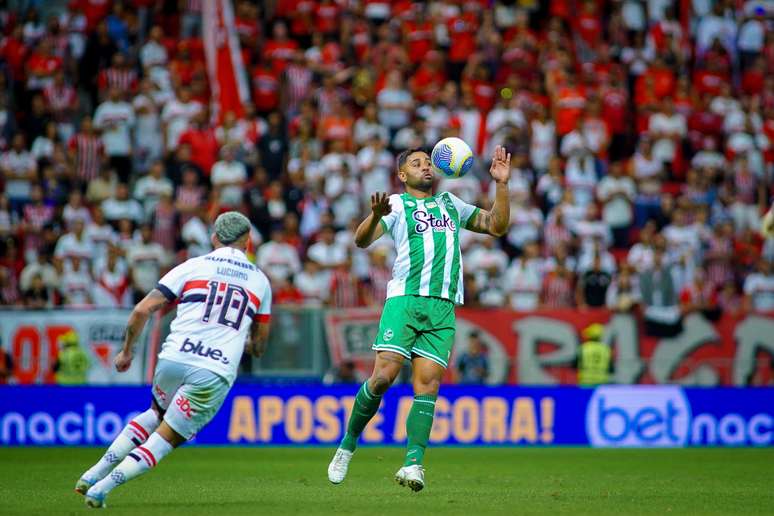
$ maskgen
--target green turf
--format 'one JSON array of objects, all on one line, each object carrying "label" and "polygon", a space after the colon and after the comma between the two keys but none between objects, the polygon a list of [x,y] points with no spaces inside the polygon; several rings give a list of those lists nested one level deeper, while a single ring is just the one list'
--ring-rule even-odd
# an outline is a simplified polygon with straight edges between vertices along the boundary
[{"label": "green turf", "polygon": [[[638,514],[774,514],[774,449],[604,450],[565,448],[551,449],[485,448],[434,448],[427,454],[427,489],[417,494],[395,484],[391,477],[403,461],[401,448],[362,448],[357,452],[345,484],[333,486],[326,480],[326,467],[333,450],[324,448],[184,448],[171,454],[154,471],[115,490],[108,498],[111,513],[144,516],[158,514],[369,514],[389,516],[400,514],[595,514],[627,515]],[[0,514],[74,514],[85,510],[82,498],[71,490],[80,473],[99,457],[102,450],[93,448],[56,449],[0,449]]]}]

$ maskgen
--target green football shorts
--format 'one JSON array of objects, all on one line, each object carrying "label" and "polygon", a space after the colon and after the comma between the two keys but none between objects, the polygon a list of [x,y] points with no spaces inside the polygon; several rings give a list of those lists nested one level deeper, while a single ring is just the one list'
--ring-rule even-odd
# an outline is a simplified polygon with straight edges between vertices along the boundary
[{"label": "green football shorts", "polygon": [[372,349],[379,351],[391,351],[411,359],[413,354],[433,361],[447,368],[456,332],[455,308],[454,303],[444,298],[410,295],[387,298],[381,318],[378,332]]}]

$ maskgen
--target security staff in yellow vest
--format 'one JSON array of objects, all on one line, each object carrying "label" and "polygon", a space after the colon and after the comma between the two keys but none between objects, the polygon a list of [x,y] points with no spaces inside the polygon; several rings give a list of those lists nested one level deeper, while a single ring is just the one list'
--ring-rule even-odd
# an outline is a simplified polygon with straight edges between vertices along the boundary
[{"label": "security staff in yellow vest", "polygon": [[611,356],[611,349],[607,344],[603,342],[604,325],[598,323],[594,323],[583,330],[582,335],[585,341],[581,344],[577,362],[578,370],[578,384],[584,386],[592,386],[608,383],[612,365]]},{"label": "security staff in yellow vest", "polygon": [[72,330],[62,335],[58,340],[58,343],[60,348],[54,368],[57,383],[63,385],[72,385],[85,384],[87,381],[87,376],[90,365],[90,361],[84,350],[80,347],[78,335]]}]

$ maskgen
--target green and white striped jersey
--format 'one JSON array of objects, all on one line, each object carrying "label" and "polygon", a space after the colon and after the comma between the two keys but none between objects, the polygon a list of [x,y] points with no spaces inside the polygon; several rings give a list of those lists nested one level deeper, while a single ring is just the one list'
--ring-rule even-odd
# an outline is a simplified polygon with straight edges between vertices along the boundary
[{"label": "green and white striped jersey", "polygon": [[463,268],[459,240],[459,230],[475,219],[479,208],[466,203],[451,193],[443,192],[428,198],[418,199],[407,193],[390,195],[389,200],[392,212],[380,220],[384,230],[392,236],[396,245],[397,256],[393,268],[393,277],[387,287],[387,298],[405,295],[434,296],[447,299],[457,304],[463,304]]}]

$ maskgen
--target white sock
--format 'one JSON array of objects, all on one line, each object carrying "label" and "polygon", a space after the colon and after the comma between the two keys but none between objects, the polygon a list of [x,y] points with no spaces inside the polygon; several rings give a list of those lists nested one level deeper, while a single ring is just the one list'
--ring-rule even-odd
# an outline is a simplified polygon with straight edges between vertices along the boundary
[{"label": "white sock", "polygon": [[92,482],[100,481],[111,471],[113,467],[121,461],[136,447],[144,443],[160,424],[159,418],[152,408],[140,414],[130,421],[113,442],[100,460],[81,476]]},{"label": "white sock", "polygon": [[173,450],[173,446],[157,433],[154,432],[148,439],[144,445],[138,447],[134,450],[107,476],[94,485],[89,491],[89,493],[95,492],[104,495],[108,493],[116,487],[143,474],[156,465],[164,457]]}]

